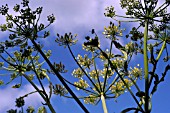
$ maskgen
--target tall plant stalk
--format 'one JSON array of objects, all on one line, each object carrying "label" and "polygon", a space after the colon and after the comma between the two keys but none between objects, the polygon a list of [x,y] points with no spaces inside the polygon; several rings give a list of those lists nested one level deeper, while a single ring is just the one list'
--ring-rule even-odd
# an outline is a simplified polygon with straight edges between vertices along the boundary
[{"label": "tall plant stalk", "polygon": [[148,113],[149,107],[148,109],[149,105],[149,83],[148,68],[148,60],[147,47],[148,33],[148,20],[146,20],[145,23],[144,38],[144,46],[143,50],[144,54],[144,73],[145,77],[144,75],[145,81],[145,106],[144,104],[145,108],[145,112]]},{"label": "tall plant stalk", "polygon": [[104,113],[108,113],[108,112],[106,104],[105,98],[102,92],[101,97],[102,105]]}]

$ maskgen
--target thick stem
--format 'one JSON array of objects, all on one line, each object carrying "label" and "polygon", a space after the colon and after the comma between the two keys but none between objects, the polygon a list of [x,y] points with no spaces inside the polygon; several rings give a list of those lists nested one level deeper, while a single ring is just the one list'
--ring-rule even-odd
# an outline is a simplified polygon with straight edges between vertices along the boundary
[{"label": "thick stem", "polygon": [[145,85],[145,105],[144,109],[145,107],[145,112],[148,113],[149,111],[149,107],[148,109],[149,105],[149,83],[148,68],[148,60],[147,47],[148,33],[148,20],[146,20],[145,23],[144,38],[144,46],[143,50],[144,54],[144,71]]},{"label": "thick stem", "polygon": [[78,104],[83,110],[85,113],[89,113],[89,112],[86,108],[81,102],[70,88],[63,79],[59,72],[56,70],[50,61],[43,52],[34,40],[31,40],[34,45],[36,48],[40,53],[45,60],[49,66],[53,71],[58,78],[67,90]]},{"label": "thick stem", "polygon": [[47,102],[47,104],[51,112],[52,113],[56,113],[56,112],[50,102]]},{"label": "thick stem", "polygon": [[105,98],[103,94],[104,93],[101,93],[101,97],[102,105],[104,113],[108,113],[106,103]]}]

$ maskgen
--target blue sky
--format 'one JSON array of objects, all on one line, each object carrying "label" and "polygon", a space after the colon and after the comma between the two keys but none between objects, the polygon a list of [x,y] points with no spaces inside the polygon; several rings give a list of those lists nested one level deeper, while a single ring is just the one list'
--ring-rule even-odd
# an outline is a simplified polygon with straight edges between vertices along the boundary
[{"label": "blue sky", "polygon": [[[40,21],[47,24],[47,20],[46,18],[48,15],[53,13],[55,15],[56,19],[55,23],[48,28],[51,32],[51,36],[43,41],[45,48],[43,49],[51,49],[53,53],[51,59],[53,61],[60,62],[64,63],[69,72],[63,76],[67,78],[72,80],[74,78],[69,76],[73,70],[73,69],[77,67],[76,63],[72,60],[71,55],[69,54],[67,49],[63,49],[63,47],[58,47],[54,42],[56,37],[56,33],[63,34],[66,32],[70,32],[78,34],[78,38],[79,42],[73,48],[75,55],[82,52],[81,48],[81,44],[85,41],[84,37],[89,34],[91,29],[96,29],[97,33],[100,34],[104,31],[104,26],[108,26],[111,19],[104,17],[105,7],[112,5],[116,8],[116,12],[121,15],[125,12],[120,7],[119,0],[62,0],[31,0],[31,7],[34,8],[41,6],[43,6],[43,12],[42,17]],[[4,113],[5,111],[15,107],[15,99],[22,95],[34,90],[32,86],[28,84],[23,85],[21,89],[12,89],[11,87],[15,82],[7,86],[0,87],[0,113]],[[152,113],[169,113],[170,111],[169,107],[170,97],[169,98],[170,93],[169,89],[170,85],[169,80],[170,76],[167,76],[164,83],[159,86],[158,91],[153,97],[153,109]],[[82,113],[81,109],[73,99],[67,99],[62,97],[56,96],[52,96],[52,103],[55,107],[57,113]],[[113,99],[107,101],[107,104],[109,113],[119,113],[124,108],[131,107],[136,105],[134,101],[128,92],[119,97],[117,100],[117,104]],[[41,104],[42,98],[37,94],[29,96],[26,100],[26,106],[24,107],[31,105],[37,108],[43,104]],[[92,105],[84,104],[91,113],[103,113],[101,101],[98,105]],[[15,4],[19,4],[21,0],[0,0],[0,5],[8,3],[11,10]],[[138,63],[143,64],[143,57],[136,57],[132,60],[137,64]],[[109,42],[108,40],[102,40],[102,45],[101,43],[102,48],[106,49]],[[129,31],[130,27],[135,25],[135,24],[121,24]],[[0,36],[1,40],[4,40],[8,33],[2,33]],[[74,89],[76,88],[71,87],[77,96],[82,94]],[[162,65],[160,62],[158,69],[161,73],[162,69]],[[139,83],[142,88],[144,85],[144,81],[140,81]],[[58,83],[60,83],[58,79],[54,77],[51,78]],[[0,24],[6,21],[0,16],[1,20]],[[120,39],[121,43],[127,43],[122,39]],[[45,87],[48,92],[48,83]],[[11,11],[10,13],[15,14]],[[102,35],[99,36],[103,37]]]}]

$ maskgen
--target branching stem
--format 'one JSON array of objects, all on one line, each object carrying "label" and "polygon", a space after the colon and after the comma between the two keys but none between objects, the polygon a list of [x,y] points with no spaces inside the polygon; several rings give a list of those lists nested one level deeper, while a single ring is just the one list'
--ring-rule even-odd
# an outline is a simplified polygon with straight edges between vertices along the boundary
[{"label": "branching stem", "polygon": [[39,89],[29,78],[26,74],[23,74],[23,75],[30,83],[40,95],[44,100],[48,106],[51,112],[52,113],[56,113],[53,107],[50,102],[50,100],[49,102]]}]

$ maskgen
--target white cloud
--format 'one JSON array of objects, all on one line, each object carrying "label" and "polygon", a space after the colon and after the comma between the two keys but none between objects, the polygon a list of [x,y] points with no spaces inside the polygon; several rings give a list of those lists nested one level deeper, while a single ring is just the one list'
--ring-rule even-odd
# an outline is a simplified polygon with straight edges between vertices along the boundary
[{"label": "white cloud", "polygon": [[[0,101],[1,99],[0,106],[0,113],[4,113],[8,110],[16,108],[15,106],[15,102],[16,98],[20,98],[18,97],[23,96],[26,94],[30,92],[35,91],[35,90],[30,84],[26,84],[28,85],[24,85],[22,88],[18,89],[14,89],[10,87],[12,86],[10,84],[9,86],[4,88],[5,89],[0,89]],[[25,98],[25,106],[23,107],[27,108],[29,106],[34,106],[36,108],[42,105],[41,102],[45,102],[43,100],[38,93],[33,93],[35,94],[29,95],[29,96]],[[48,92],[48,86],[45,86],[45,90],[46,88]]]},{"label": "white cloud", "polygon": [[[112,0],[103,1],[95,0],[54,0],[49,0],[47,1],[33,1],[31,2],[33,7],[43,6],[43,19],[42,21],[46,20],[46,16],[49,14],[53,13],[56,17],[56,23],[52,26],[54,26],[56,31],[54,32],[73,32],[83,30],[83,31],[92,29],[93,28],[97,28],[98,30],[102,30],[104,25],[106,25],[108,19],[105,16],[104,18],[104,14],[106,6],[110,6],[107,4],[117,4],[114,6],[118,6],[119,0],[113,3]],[[119,11],[121,11],[120,9]]]},{"label": "white cloud", "polygon": [[[53,35],[56,35],[56,33],[62,33],[60,34],[67,32],[77,33],[78,35],[79,40],[80,40],[85,37],[84,36],[84,35],[88,35],[89,31],[94,28],[97,31],[103,31],[104,26],[107,26],[109,23],[110,19],[104,16],[105,8],[108,6],[113,5],[116,9],[116,11],[121,12],[119,2],[121,1],[117,0],[116,1],[110,0],[105,1],[93,0],[49,0],[47,1],[31,0],[31,7],[34,9],[38,7],[42,6],[43,8],[42,18],[40,19],[42,22],[47,24],[47,18],[46,18],[48,15],[53,13],[54,14],[56,18],[56,22],[51,26],[51,33],[53,33]],[[4,4],[8,3],[11,11],[13,7],[16,3],[20,4],[20,1],[11,2],[10,0],[7,0],[2,2],[2,4]],[[15,13],[11,12],[9,12],[13,14]]]},{"label": "white cloud", "polygon": [[[102,31],[104,26],[106,26],[110,23],[108,22],[112,19],[109,19],[104,16],[105,8],[108,6],[112,5],[116,7],[116,11],[119,6],[119,0],[114,1],[112,0],[103,1],[101,0],[48,0],[44,1],[36,0],[30,0],[31,6],[34,9],[41,6],[43,7],[43,11],[41,19],[40,18],[41,22],[48,24],[47,23],[47,16],[53,13],[54,14],[56,18],[56,22],[51,26],[51,33],[55,33],[52,35],[55,35],[57,33],[62,33],[69,32],[76,33],[78,34],[80,39],[84,38],[84,35],[88,34],[90,30],[94,28],[97,31]],[[20,4],[20,0],[18,0],[11,2],[11,0],[3,0],[2,4],[9,4],[10,12],[10,13],[14,14],[15,13],[11,11],[14,5],[16,4]],[[2,23],[6,20],[4,19],[0,22]],[[122,10],[117,10],[120,11]]]}]

